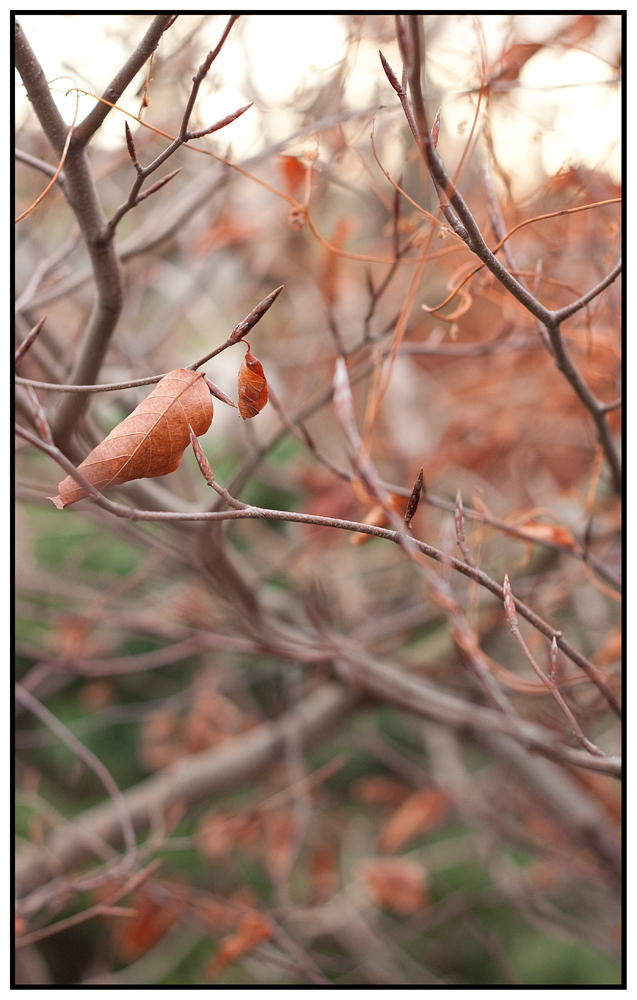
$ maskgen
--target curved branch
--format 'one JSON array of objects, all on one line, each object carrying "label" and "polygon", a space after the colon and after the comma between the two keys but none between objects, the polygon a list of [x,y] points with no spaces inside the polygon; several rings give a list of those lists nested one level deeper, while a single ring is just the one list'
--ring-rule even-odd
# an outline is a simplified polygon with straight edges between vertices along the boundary
[{"label": "curved branch", "polygon": [[592,289],[576,301],[561,309],[553,312],[553,320],[555,324],[559,324],[589,303],[617,279],[622,270],[622,259],[620,258],[618,262],[609,274]]},{"label": "curved branch", "polygon": [[92,770],[102,783],[109,795],[126,849],[126,856],[123,860],[128,868],[133,864],[136,853],[136,841],[132,822],[122,794],[111,774],[101,761],[71,733],[65,725],[20,684],[15,683],[15,697],[66,744],[68,748]]}]

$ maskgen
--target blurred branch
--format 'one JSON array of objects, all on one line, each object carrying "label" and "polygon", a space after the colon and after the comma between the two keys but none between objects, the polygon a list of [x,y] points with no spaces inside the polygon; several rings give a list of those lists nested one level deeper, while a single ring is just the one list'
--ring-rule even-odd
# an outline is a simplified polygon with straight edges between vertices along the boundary
[{"label": "blurred branch", "polygon": [[500,733],[509,736],[529,752],[535,752],[563,764],[567,763],[585,769],[619,778],[621,774],[621,758],[612,756],[598,757],[569,746],[557,739],[553,731],[523,719],[511,719],[499,711],[471,703],[446,693],[419,679],[415,680],[383,664],[361,651],[342,646],[334,663],[337,675],[354,687],[360,687],[382,699],[425,718],[432,719],[452,728],[465,729],[470,732]]},{"label": "blurred branch", "polygon": [[[433,145],[428,127],[421,80],[421,59],[419,21],[421,15],[411,14],[409,18],[411,48],[409,72],[410,90],[414,111],[413,121],[407,116],[417,141],[441,200],[441,207],[447,216],[445,206],[447,198],[464,228],[464,233],[459,229],[454,230],[462,237],[469,248],[530,313],[546,327],[553,348],[556,365],[567,379],[594,419],[599,440],[603,447],[610,468],[614,491],[621,492],[621,474],[618,457],[613,445],[602,404],[597,401],[575,367],[565,349],[560,332],[560,323],[601,293],[620,274],[621,262],[593,289],[574,303],[557,311],[548,310],[503,267],[487,246],[472,214],[455,186],[447,174],[443,164]],[[402,101],[406,100],[396,78],[387,74]]]},{"label": "blurred branch", "polygon": [[135,861],[137,847],[131,817],[121,792],[110,773],[99,759],[86,747],[44,706],[29,692],[19,684],[15,683],[15,697],[62,740],[72,752],[92,770],[103,784],[111,799],[110,805],[116,816],[126,849],[126,854],[112,871],[111,876],[131,868]]},{"label": "blurred branch", "polygon": [[[148,828],[151,816],[164,813],[172,802],[196,803],[227,791],[235,791],[239,785],[261,773],[283,754],[287,734],[297,730],[304,744],[315,739],[352,708],[357,698],[337,683],[324,683],[293,708],[274,721],[264,723],[218,746],[175,762],[157,774],[124,793],[125,804],[138,834]],[[19,897],[32,893],[62,871],[69,871],[90,860],[90,854],[73,824],[51,832],[43,846],[34,844],[19,852],[16,861],[16,890]],[[113,805],[110,801],[85,812],[75,818],[75,823],[84,830],[99,832],[106,841],[114,845],[121,843],[121,828]]]},{"label": "blurred branch", "polygon": [[44,173],[51,178],[55,178],[58,184],[63,188],[65,179],[63,172],[61,172],[52,165],[36,157],[31,154],[16,147],[14,150],[14,158]]}]

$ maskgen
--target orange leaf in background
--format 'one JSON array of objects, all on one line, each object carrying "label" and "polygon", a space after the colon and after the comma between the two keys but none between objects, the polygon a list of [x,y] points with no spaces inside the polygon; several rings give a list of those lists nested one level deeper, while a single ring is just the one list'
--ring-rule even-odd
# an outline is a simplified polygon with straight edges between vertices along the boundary
[{"label": "orange leaf in background", "polygon": [[448,811],[449,801],[446,795],[437,789],[432,788],[415,792],[395,811],[379,833],[379,850],[389,851],[397,851],[416,835],[420,835],[438,826]]},{"label": "orange leaf in background", "polygon": [[[339,279],[342,266],[342,259],[331,250],[325,249],[324,260],[321,274],[319,278],[319,283],[327,304],[333,307],[338,293]],[[334,248],[340,250],[355,226],[350,219],[342,219],[337,222],[328,243]]]},{"label": "orange leaf in background", "polygon": [[619,825],[622,820],[622,796],[621,789],[616,780],[606,775],[589,772],[573,767],[571,773],[574,779],[590,791],[595,798],[599,801],[615,823]]},{"label": "orange leaf in background", "polygon": [[306,174],[306,167],[300,159],[294,156],[286,155],[281,155],[278,160],[279,169],[283,178],[286,190],[289,195],[295,195],[296,191],[305,180]]},{"label": "orange leaf in background", "polygon": [[577,45],[589,37],[594,33],[601,21],[601,17],[593,14],[583,14],[557,35],[555,40],[564,45]]},{"label": "orange leaf in background", "polygon": [[[190,425],[197,436],[205,433],[211,424],[213,413],[212,397],[201,373],[183,369],[176,369],[162,378],[150,395],[97,446],[78,467],[85,478],[99,490],[142,478],[151,478],[166,475],[176,470],[190,441]],[[69,475],[59,486],[59,496],[50,498],[60,510],[87,496],[86,491]]]},{"label": "orange leaf in background", "polygon": [[209,978],[215,978],[227,965],[232,964],[248,952],[273,936],[273,928],[269,920],[256,909],[246,914],[242,920],[236,932],[221,940],[214,958],[207,964],[204,970],[204,975]]},{"label": "orange leaf in background", "polygon": [[268,397],[268,389],[267,382],[261,362],[251,353],[250,346],[246,340],[247,350],[240,369],[238,379],[238,404],[240,413],[243,419],[249,419],[257,415],[267,403]]},{"label": "orange leaf in background", "polygon": [[355,801],[367,804],[379,804],[397,806],[401,805],[409,795],[409,788],[404,784],[396,779],[382,776],[373,776],[359,778],[351,784],[350,789],[352,797]]},{"label": "orange leaf in background", "polygon": [[613,663],[621,657],[622,651],[622,635],[620,626],[616,626],[609,633],[601,646],[594,655],[593,662],[601,666]]},{"label": "orange leaf in background", "polygon": [[[366,515],[361,523],[376,527],[386,527],[390,525],[391,520],[382,504],[376,504]],[[407,499],[397,494],[389,494],[391,506],[403,518]],[[361,482],[355,479],[352,484],[355,494],[364,502],[368,502],[363,497],[372,500]],[[357,532],[350,537],[350,544],[360,546],[370,541],[373,536]]]},{"label": "orange leaf in background", "polygon": [[186,906],[190,887],[174,880],[166,880],[165,887],[170,889],[170,897],[164,902],[158,902],[151,893],[149,886],[143,886],[133,896],[131,905],[137,910],[136,915],[129,918],[119,916],[114,926],[114,935],[116,939],[118,953],[124,961],[129,962],[143,955],[160,940],[180,918]]},{"label": "orange leaf in background", "polygon": [[216,813],[212,812],[203,817],[197,835],[197,849],[202,856],[214,860],[229,856],[234,848],[239,847],[244,850],[252,850],[262,843],[261,826],[259,818],[253,815],[245,815],[229,813]]},{"label": "orange leaf in background", "polygon": [[359,870],[371,899],[378,908],[392,911],[400,915],[407,916],[415,913],[428,905],[427,878],[425,870],[416,862],[406,858],[374,858],[359,863]]},{"label": "orange leaf in background", "polygon": [[574,549],[578,546],[573,536],[569,529],[562,525],[556,525],[548,524],[536,521],[530,521],[519,525],[519,528],[539,541],[549,541],[570,549]]},{"label": "orange leaf in background", "polygon": [[238,923],[241,912],[237,906],[212,896],[198,896],[192,903],[193,910],[197,917],[214,933],[220,929],[227,930],[234,928]]},{"label": "orange leaf in background", "polygon": [[260,233],[256,227],[250,225],[238,216],[221,212],[208,226],[206,230],[196,239],[192,246],[193,254],[203,256],[209,253],[213,249],[238,245],[250,241],[258,240]]},{"label": "orange leaf in background", "polygon": [[377,499],[372,496],[360,479],[356,478],[351,481],[350,485],[355,495],[360,502],[367,506],[374,507],[377,503]]},{"label": "orange leaf in background", "polygon": [[499,72],[495,78],[496,80],[517,81],[520,73],[526,62],[542,48],[542,45],[537,43],[520,43],[512,45],[506,52],[501,55]]}]

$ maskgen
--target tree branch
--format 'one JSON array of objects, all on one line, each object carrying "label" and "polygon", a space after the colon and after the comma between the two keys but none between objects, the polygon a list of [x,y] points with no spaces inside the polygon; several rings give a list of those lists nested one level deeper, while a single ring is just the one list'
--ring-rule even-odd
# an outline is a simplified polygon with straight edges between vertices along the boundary
[{"label": "tree branch", "polygon": [[[163,814],[172,803],[179,801],[191,805],[227,791],[235,791],[237,786],[259,774],[281,755],[291,735],[306,744],[319,736],[352,708],[357,698],[337,683],[324,683],[288,712],[218,746],[178,761],[123,794],[126,808],[138,833],[148,830],[152,815]],[[74,824],[64,824],[53,830],[43,846],[31,845],[18,853],[16,860],[16,893],[20,897],[32,892],[63,871],[69,871],[91,860],[92,854],[86,843],[86,831],[94,832],[113,846],[121,845],[121,827],[111,800],[77,816]]]},{"label": "tree branch", "polygon": [[[155,16],[142,40],[127,61],[101,95],[104,100],[114,104],[118,101],[124,91],[156,49],[163,34],[174,22],[175,16],[171,14],[161,14]],[[108,104],[99,101],[75,130],[72,147],[84,148],[101,125],[111,110]]]},{"label": "tree branch", "polygon": [[[267,509],[254,506],[238,510],[184,513],[169,511],[152,511],[136,510],[108,499],[86,480],[69,459],[56,447],[41,440],[20,425],[15,426],[16,433],[52,458],[86,490],[92,500],[104,509],[118,516],[136,521],[177,522],[217,521],[243,519],[269,519],[319,525],[373,535],[401,545],[404,540],[401,532],[340,519],[300,513]],[[568,643],[560,632],[545,622],[521,601],[515,597],[515,607],[520,614],[549,639],[555,638],[560,649],[585,672],[602,693],[617,715],[621,715],[621,707],[618,699],[597,667]],[[425,543],[410,537],[409,542],[415,549],[435,560],[449,566],[478,583],[503,601],[505,596],[503,588],[477,567],[470,566]]]}]

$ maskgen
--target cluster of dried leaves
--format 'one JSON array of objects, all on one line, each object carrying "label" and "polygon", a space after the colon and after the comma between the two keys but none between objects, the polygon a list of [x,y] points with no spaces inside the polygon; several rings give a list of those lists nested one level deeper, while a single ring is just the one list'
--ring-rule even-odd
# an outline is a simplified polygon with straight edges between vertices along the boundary
[{"label": "cluster of dried leaves", "polygon": [[[340,15],[348,33],[344,57],[315,90],[298,89],[290,138],[272,143],[262,97],[212,126],[198,117],[198,101],[218,84],[216,56],[245,19],[130,15],[148,33],[140,61],[142,109],[115,150],[88,143],[86,122],[44,133],[34,117],[19,133],[17,273],[18,549],[18,983],[37,984],[591,985],[616,983],[620,947],[619,770],[621,491],[618,485],[621,375],[618,187],[606,172],[568,164],[519,204],[494,138],[497,120],[524,107],[523,67],[540,52],[592,51],[618,72],[617,15],[569,15],[549,33],[510,17],[498,60],[487,59],[478,22],[457,94],[433,85],[449,44],[464,45],[466,22],[453,15]],[[366,108],[351,103],[357,54],[380,47],[384,54]],[[234,119],[246,111],[260,131],[252,159],[238,163],[228,149]],[[37,116],[45,120],[46,103],[20,32],[17,60]],[[74,199],[81,156],[100,209],[95,219]],[[418,31],[427,39],[423,109],[418,104]],[[145,191],[142,185],[170,157],[180,167]],[[97,101],[90,136],[118,110]],[[96,393],[44,389],[97,384],[122,387]],[[468,230],[463,204],[469,208],[489,251]],[[42,202],[29,210],[61,161],[63,167]],[[422,130],[425,104],[436,135]],[[466,125],[451,128],[461,106]]]}]

